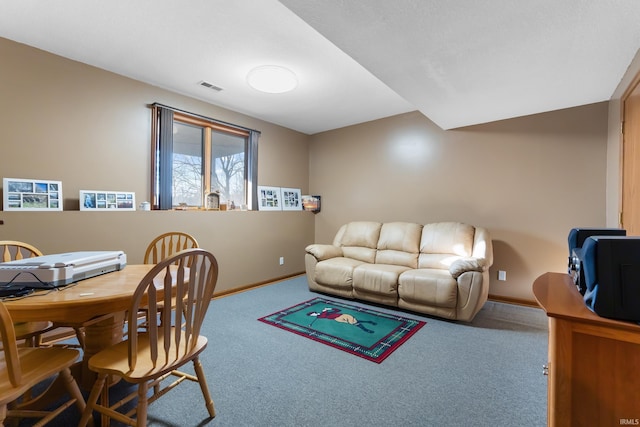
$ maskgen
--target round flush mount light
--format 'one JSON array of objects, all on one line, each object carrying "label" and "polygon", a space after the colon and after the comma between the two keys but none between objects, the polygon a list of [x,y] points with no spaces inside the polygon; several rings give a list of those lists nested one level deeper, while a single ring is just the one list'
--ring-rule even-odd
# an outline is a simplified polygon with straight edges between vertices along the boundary
[{"label": "round flush mount light", "polygon": [[290,70],[284,67],[271,65],[267,65],[254,68],[247,74],[247,81],[250,86],[259,91],[270,93],[284,93],[295,89],[298,83],[296,75]]}]

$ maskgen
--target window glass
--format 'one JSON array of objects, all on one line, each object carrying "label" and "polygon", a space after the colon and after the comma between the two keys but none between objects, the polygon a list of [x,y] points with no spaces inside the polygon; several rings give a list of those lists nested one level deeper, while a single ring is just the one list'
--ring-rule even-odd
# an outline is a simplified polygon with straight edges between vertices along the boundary
[{"label": "window glass", "polygon": [[221,201],[238,206],[244,203],[246,198],[245,191],[245,153],[247,142],[246,137],[229,134],[217,131],[212,131],[212,138],[211,163],[213,165],[211,179],[211,187],[213,191],[220,191]]},{"label": "window glass", "polygon": [[178,206],[184,203],[188,206],[201,207],[203,202],[203,190],[204,192],[203,172],[204,128],[174,121],[173,128],[173,154],[172,195],[173,205]]}]

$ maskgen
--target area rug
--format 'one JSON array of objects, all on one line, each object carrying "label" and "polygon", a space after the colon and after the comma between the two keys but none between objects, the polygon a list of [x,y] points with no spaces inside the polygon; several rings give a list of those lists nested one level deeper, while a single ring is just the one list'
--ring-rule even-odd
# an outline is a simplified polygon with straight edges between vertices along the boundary
[{"label": "area rug", "polygon": [[384,360],[427,323],[393,314],[384,313],[367,308],[356,306],[333,300],[321,298],[315,298],[258,319],[260,321],[311,339],[374,362],[380,363]]}]

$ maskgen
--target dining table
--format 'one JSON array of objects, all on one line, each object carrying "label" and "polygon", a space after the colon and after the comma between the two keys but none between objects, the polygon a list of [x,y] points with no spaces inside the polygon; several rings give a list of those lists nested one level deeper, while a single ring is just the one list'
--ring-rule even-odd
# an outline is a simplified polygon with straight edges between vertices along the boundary
[{"label": "dining table", "polygon": [[[27,296],[3,301],[14,322],[49,321],[59,325],[82,325],[84,329],[84,344],[82,359],[74,371],[74,375],[81,388],[90,390],[96,375],[88,369],[88,360],[96,353],[122,340],[124,335],[125,315],[131,304],[133,294],[143,278],[154,266],[153,264],[141,264],[139,265],[127,265],[120,270],[81,280],[66,286],[52,289],[38,290]],[[160,278],[156,283],[158,301],[162,300],[164,286]]]}]

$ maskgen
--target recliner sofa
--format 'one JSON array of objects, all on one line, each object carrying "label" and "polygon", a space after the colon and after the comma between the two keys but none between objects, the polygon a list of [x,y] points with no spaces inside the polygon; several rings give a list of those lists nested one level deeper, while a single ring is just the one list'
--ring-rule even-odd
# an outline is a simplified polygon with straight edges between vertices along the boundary
[{"label": "recliner sofa", "polygon": [[471,321],[487,300],[489,284],[489,268],[493,262],[493,250],[489,232],[484,228],[457,222],[441,222],[422,225],[408,222],[396,222],[384,223],[365,221],[355,221],[341,226],[331,244],[312,244],[306,247],[305,264],[307,277],[310,290],[352,299],[358,299],[396,307],[453,320]]}]

